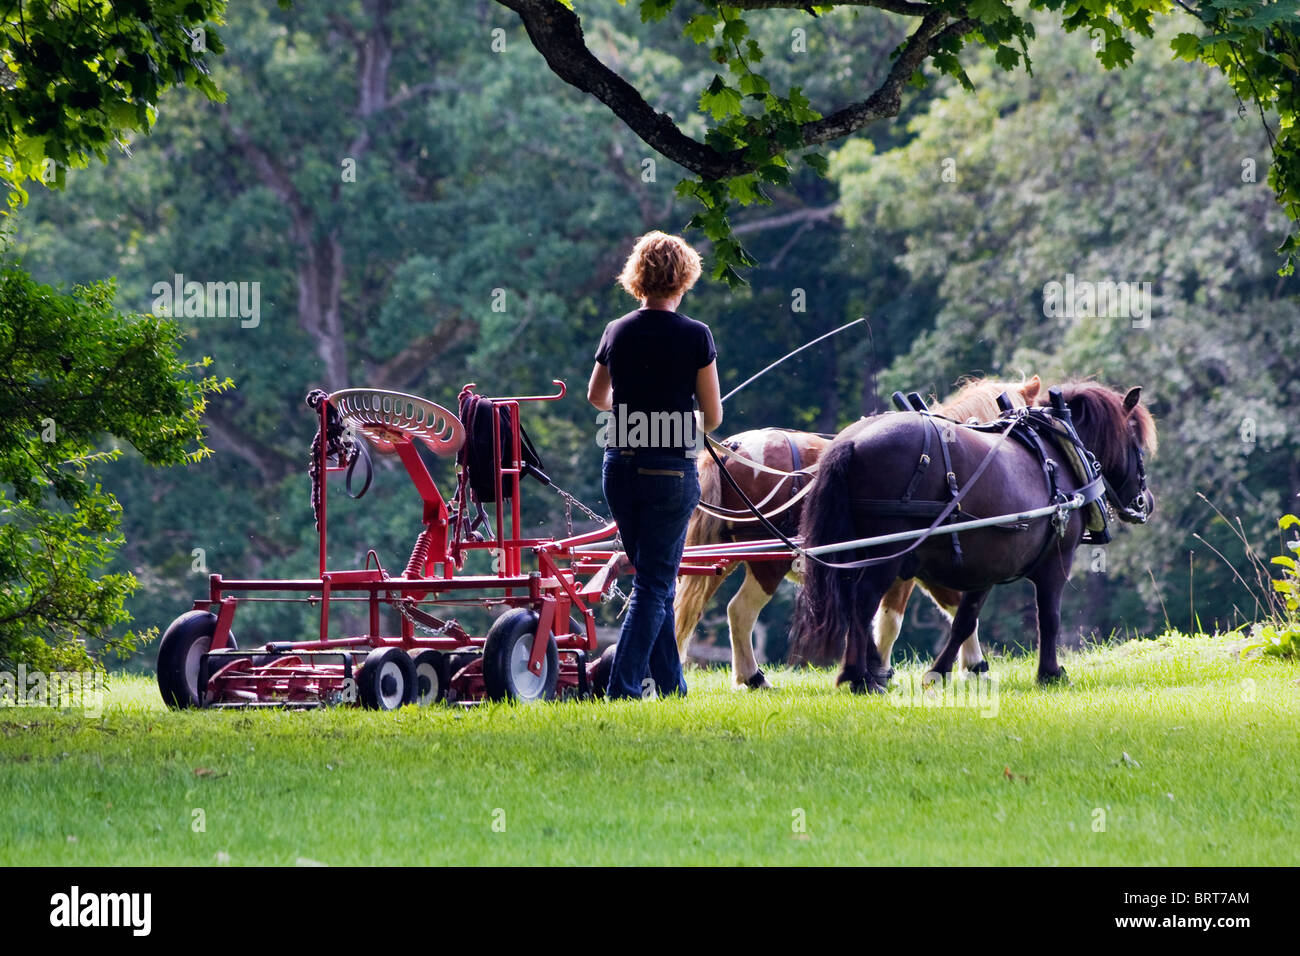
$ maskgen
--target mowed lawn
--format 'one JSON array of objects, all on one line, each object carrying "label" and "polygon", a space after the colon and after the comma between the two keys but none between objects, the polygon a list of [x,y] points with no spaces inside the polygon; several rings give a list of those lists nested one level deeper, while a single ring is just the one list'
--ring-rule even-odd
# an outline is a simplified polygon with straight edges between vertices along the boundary
[{"label": "mowed lawn", "polygon": [[[101,717],[32,708],[0,709],[0,864],[1014,864],[1295,865],[1300,859],[1300,821],[1294,793],[1300,762],[1300,667],[1293,662],[1240,661],[1235,636],[1145,640],[1068,655],[1071,685],[1046,691],[1034,686],[1032,658],[995,659],[989,693],[937,700],[909,694],[867,699],[831,689],[828,671],[774,671],[775,693],[731,691],[724,671],[693,672],[686,700],[417,709],[385,714],[342,709],[305,712],[168,712],[150,680],[118,677]],[[905,686],[923,672],[918,665],[898,670]]]}]

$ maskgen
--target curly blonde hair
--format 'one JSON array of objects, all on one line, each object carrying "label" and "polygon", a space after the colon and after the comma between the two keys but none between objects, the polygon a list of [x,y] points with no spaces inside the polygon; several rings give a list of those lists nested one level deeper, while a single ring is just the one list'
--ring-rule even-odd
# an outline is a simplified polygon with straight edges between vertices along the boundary
[{"label": "curly blonde hair", "polygon": [[621,287],[636,299],[659,298],[670,298],[686,292],[692,287],[701,275],[701,259],[698,253],[681,238],[658,231],[653,231],[639,237],[618,278]]}]

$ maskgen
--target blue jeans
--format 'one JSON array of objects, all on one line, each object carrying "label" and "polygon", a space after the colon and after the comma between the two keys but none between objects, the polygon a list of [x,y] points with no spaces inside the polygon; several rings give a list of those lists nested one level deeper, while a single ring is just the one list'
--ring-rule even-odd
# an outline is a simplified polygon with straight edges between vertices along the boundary
[{"label": "blue jeans", "polygon": [[603,489],[628,556],[635,569],[632,594],[611,669],[607,695],[611,699],[647,696],[646,689],[652,685],[658,694],[687,693],[676,641],[673,605],[675,586],[689,519],[701,495],[694,459],[644,452],[625,457],[616,450],[607,450],[603,464]]}]

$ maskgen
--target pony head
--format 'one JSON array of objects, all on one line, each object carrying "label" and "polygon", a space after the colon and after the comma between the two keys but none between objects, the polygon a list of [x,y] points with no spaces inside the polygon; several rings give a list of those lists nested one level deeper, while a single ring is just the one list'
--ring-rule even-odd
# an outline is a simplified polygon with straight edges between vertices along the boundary
[{"label": "pony head", "polygon": [[1145,457],[1157,451],[1156,425],[1150,413],[1140,402],[1141,386],[1136,386],[1123,395],[1094,381],[1066,383],[1059,386],[1081,440],[1097,458],[1101,468],[1108,499],[1120,519],[1129,523],[1145,523],[1154,509],[1155,500],[1146,483]]}]

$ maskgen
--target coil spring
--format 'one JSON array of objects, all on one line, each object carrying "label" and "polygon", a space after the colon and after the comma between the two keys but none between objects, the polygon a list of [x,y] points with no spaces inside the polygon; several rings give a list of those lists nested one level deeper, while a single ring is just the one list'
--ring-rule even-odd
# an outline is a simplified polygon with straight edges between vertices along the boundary
[{"label": "coil spring", "polygon": [[403,573],[403,577],[410,579],[424,576],[428,553],[432,543],[432,534],[429,528],[425,527],[418,536],[409,561]]}]

